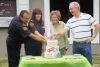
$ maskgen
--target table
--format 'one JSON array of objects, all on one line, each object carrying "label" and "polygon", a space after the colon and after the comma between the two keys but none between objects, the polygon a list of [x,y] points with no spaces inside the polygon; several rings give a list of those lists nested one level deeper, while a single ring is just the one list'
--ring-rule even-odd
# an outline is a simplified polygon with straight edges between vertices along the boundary
[{"label": "table", "polygon": [[86,58],[82,56],[68,55],[66,56],[61,57],[63,58],[52,58],[54,59],[48,58],[44,58],[40,56],[35,56],[31,57],[27,56],[23,57],[22,58],[20,62],[19,67],[92,67],[90,63],[88,62]]}]

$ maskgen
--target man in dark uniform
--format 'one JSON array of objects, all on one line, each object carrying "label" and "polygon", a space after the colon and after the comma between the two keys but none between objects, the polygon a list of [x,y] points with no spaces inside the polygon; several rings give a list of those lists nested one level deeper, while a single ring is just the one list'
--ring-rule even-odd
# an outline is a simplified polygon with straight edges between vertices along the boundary
[{"label": "man in dark uniform", "polygon": [[21,44],[24,43],[25,39],[28,37],[29,37],[36,40],[41,42],[44,43],[47,41],[44,39],[42,39],[38,36],[32,33],[28,30],[27,24],[29,19],[29,15],[28,11],[24,10],[22,11],[21,11],[20,15],[17,17],[13,18],[9,26],[8,30],[8,34],[7,41],[6,40],[7,45],[8,59],[9,67],[18,67],[19,62],[20,58],[20,54]]}]

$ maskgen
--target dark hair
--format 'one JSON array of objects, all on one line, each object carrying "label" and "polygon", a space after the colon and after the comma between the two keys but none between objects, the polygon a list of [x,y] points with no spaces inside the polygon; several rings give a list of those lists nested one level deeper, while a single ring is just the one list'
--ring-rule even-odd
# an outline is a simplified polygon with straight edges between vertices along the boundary
[{"label": "dark hair", "polygon": [[22,10],[20,13],[20,15],[22,18],[24,13],[25,13],[29,14],[30,13],[26,10]]},{"label": "dark hair", "polygon": [[38,8],[34,8],[36,9],[33,9],[31,20],[34,20],[32,21],[37,22],[36,18],[35,20],[35,15],[37,14],[41,14],[41,18],[39,22],[40,22],[43,27],[44,25],[44,23],[42,19],[42,11]]}]

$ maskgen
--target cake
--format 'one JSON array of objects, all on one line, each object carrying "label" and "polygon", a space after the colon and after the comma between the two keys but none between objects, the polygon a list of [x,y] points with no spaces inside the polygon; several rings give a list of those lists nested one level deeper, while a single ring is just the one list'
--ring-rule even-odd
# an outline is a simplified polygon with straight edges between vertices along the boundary
[{"label": "cake", "polygon": [[58,45],[58,41],[56,40],[48,40],[47,43],[46,49],[44,53],[44,57],[49,58],[56,58],[60,57],[59,46]]}]

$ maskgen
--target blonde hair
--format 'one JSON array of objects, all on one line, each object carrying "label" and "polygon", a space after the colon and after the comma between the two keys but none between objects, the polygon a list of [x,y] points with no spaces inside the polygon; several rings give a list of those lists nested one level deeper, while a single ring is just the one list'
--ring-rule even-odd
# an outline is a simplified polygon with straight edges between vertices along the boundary
[{"label": "blonde hair", "polygon": [[53,10],[55,11],[51,11],[50,15],[50,19],[52,15],[57,15],[57,16],[60,21],[61,15],[61,14],[59,10]]},{"label": "blonde hair", "polygon": [[69,5],[69,7],[73,5],[76,7],[80,10],[80,6],[78,2],[71,2]]}]

